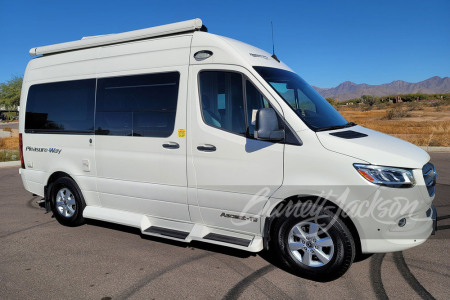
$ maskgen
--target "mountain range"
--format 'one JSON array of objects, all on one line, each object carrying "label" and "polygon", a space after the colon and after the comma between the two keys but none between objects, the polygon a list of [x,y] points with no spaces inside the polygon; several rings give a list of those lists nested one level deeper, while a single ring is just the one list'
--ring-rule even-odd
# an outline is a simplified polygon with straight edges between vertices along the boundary
[{"label": "mountain range", "polygon": [[390,83],[378,85],[361,84],[357,84],[350,81],[345,81],[336,87],[330,88],[324,88],[314,87],[325,99],[330,97],[341,101],[352,99],[359,98],[363,95],[370,95],[379,97],[400,94],[405,94],[422,93],[426,94],[445,93],[450,93],[450,78],[446,77],[442,78],[437,75],[426,80],[416,83],[411,83],[399,80]]}]

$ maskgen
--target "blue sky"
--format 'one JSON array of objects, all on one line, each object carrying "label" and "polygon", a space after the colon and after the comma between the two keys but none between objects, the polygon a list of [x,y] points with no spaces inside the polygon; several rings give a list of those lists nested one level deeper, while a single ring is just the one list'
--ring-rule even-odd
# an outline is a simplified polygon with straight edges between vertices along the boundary
[{"label": "blue sky", "polygon": [[121,32],[155,26],[200,17],[211,33],[231,37],[259,47],[270,52],[272,47],[270,21],[274,22],[276,55],[311,84],[320,87],[333,87],[346,80],[358,83],[379,84],[399,80],[418,82],[435,75],[443,77],[450,75],[450,0],[371,1],[349,0],[246,1],[208,0],[117,1],[113,0],[38,1],[0,0],[0,83],[8,80],[14,75],[22,75],[30,58],[28,51],[32,47],[76,40],[84,36]]}]

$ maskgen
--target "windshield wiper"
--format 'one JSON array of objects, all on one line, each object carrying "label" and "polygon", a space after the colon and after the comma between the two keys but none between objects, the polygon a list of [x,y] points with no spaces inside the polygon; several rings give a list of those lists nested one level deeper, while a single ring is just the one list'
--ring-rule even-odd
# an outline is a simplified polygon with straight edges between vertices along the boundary
[{"label": "windshield wiper", "polygon": [[350,122],[344,125],[338,125],[326,127],[318,129],[316,129],[316,132],[323,131],[333,130],[345,128],[350,127],[357,125],[357,124],[353,122]]}]

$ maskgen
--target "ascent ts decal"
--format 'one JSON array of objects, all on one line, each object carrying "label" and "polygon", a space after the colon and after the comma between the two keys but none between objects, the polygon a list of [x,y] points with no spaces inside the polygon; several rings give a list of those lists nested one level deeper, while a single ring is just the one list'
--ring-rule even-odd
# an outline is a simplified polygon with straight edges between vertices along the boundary
[{"label": "ascent ts decal", "polygon": [[220,216],[221,217],[236,219],[245,221],[256,222],[258,221],[258,218],[253,217],[249,217],[237,215],[226,213],[222,212]]},{"label": "ascent ts decal", "polygon": [[49,153],[60,154],[62,150],[62,149],[53,148],[49,147],[50,148],[45,148],[35,147],[27,146],[25,149],[26,151],[39,152]]}]

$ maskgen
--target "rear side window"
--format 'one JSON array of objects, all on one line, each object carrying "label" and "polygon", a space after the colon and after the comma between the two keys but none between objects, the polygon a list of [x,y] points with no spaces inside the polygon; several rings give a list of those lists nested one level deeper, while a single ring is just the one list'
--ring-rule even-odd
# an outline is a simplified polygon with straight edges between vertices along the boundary
[{"label": "rear side window", "polygon": [[95,133],[99,135],[132,136],[157,137],[168,137],[173,133],[175,121],[178,95],[179,79],[179,72],[173,72],[171,73],[152,74],[120,77],[98,79],[97,92],[97,100],[95,124]]},{"label": "rear side window", "polygon": [[26,110],[25,133],[59,133],[82,134],[93,134],[94,126],[95,79],[82,80],[59,82],[33,85],[29,88]]}]

